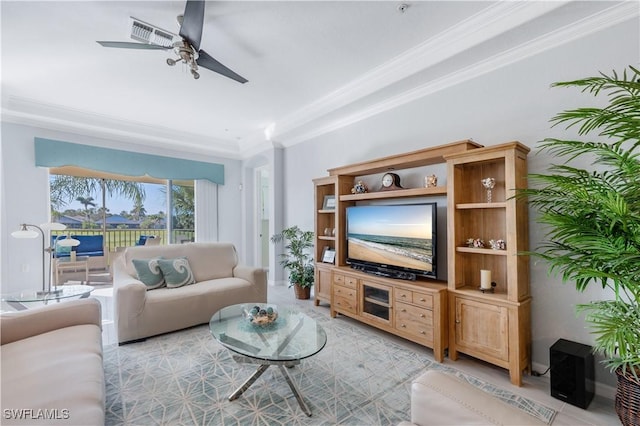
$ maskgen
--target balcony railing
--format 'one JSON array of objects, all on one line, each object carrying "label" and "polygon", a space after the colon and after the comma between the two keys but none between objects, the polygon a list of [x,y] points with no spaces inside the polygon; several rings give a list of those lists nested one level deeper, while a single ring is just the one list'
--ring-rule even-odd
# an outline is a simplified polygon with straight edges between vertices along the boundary
[{"label": "balcony railing", "polygon": [[[161,244],[168,244],[169,242],[167,231],[164,229],[107,229],[104,241],[107,250],[111,252],[123,247],[135,246],[141,236],[154,236],[161,239]],[[194,241],[195,233],[194,229],[173,229],[171,235],[171,243],[180,243],[190,241]],[[63,231],[52,231],[52,236],[63,235],[103,235],[102,229],[68,229]]]}]

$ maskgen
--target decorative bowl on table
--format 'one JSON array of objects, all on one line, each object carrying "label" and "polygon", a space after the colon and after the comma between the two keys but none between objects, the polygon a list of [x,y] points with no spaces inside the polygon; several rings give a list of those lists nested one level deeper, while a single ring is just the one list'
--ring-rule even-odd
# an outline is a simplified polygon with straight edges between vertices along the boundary
[{"label": "decorative bowl on table", "polygon": [[265,327],[270,325],[274,323],[278,317],[278,313],[271,307],[263,307],[256,305],[249,309],[246,313],[246,318],[251,325],[258,327]]}]

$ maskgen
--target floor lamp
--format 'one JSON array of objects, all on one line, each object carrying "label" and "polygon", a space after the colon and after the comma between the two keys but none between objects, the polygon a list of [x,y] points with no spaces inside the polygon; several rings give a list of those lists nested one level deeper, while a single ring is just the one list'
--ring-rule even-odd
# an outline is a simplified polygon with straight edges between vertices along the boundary
[{"label": "floor lamp", "polygon": [[[71,238],[66,238],[58,241],[58,236],[56,239],[52,247],[46,247],[45,240],[45,232],[53,230],[63,230],[67,228],[64,224],[56,223],[47,223],[39,225],[27,224],[20,224],[21,229],[12,233],[12,237],[17,238],[37,238],[40,233],[44,253],[43,254],[48,254],[50,262],[49,265],[49,277],[48,284],[45,275],[45,266],[44,255],[42,258],[42,291],[37,292],[38,295],[46,295],[59,293],[62,290],[52,289],[51,286],[51,266],[53,254],[55,250],[56,245],[73,247],[79,245],[81,241]],[[28,228],[33,228],[38,230],[38,232]]]}]

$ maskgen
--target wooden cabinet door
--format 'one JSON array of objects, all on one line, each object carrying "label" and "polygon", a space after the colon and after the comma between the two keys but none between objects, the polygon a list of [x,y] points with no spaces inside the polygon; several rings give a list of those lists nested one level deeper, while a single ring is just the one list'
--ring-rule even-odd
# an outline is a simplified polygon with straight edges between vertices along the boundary
[{"label": "wooden cabinet door", "polygon": [[471,355],[483,355],[508,362],[508,309],[504,307],[456,297],[456,315],[455,319],[456,325],[456,344],[460,350]]},{"label": "wooden cabinet door", "polygon": [[316,270],[315,286],[314,290],[315,294],[315,305],[318,306],[320,301],[330,302],[331,298],[331,294],[332,272],[330,268],[326,268],[317,267]]},{"label": "wooden cabinet door", "polygon": [[360,289],[359,314],[371,321],[380,322],[387,326],[392,326],[393,319],[391,314],[392,310],[392,287],[378,282],[367,279],[368,280],[360,280]]}]

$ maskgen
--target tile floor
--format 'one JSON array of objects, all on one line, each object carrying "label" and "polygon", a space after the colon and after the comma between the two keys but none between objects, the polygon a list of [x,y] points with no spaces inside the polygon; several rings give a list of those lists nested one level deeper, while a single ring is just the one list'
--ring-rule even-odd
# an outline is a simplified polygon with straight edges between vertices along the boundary
[{"label": "tile floor", "polygon": [[[550,396],[548,375],[541,377],[525,376],[523,387],[517,388],[510,384],[508,372],[492,365],[461,355],[457,362],[445,358],[445,364],[510,390],[537,401],[558,411],[552,425],[557,426],[592,425],[614,425],[620,423],[615,413],[613,400],[597,395],[586,410],[565,403]],[[105,345],[116,343],[113,316],[112,289],[107,286],[97,286],[91,296],[100,300],[103,305],[103,341]],[[293,290],[283,286],[270,286],[268,299],[270,303],[281,304],[312,304],[313,300],[301,301],[294,298]],[[418,351],[431,350],[381,331],[381,334],[396,342]],[[361,323],[344,316],[340,316],[334,320],[343,321],[353,321],[356,325]],[[317,309],[326,310],[329,316],[328,304],[321,304]],[[362,327],[372,328],[363,324]]]}]

